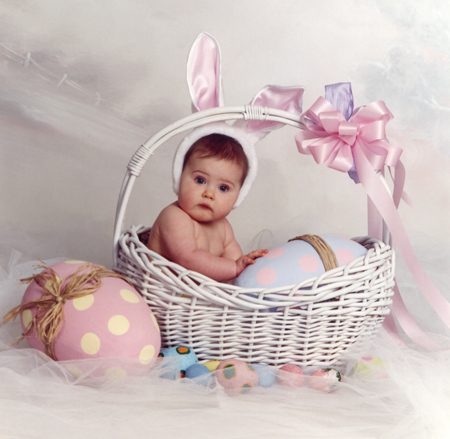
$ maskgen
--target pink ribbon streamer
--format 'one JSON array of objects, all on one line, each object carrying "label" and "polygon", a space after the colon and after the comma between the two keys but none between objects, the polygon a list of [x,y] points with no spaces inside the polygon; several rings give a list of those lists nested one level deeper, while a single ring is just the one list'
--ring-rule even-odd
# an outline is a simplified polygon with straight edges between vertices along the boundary
[{"label": "pink ribbon streamer", "polygon": [[[302,116],[302,122],[306,125],[306,130],[297,134],[295,138],[299,152],[312,155],[316,162],[343,172],[348,172],[354,164],[360,181],[369,196],[369,234],[381,239],[382,221],[386,223],[392,238],[418,285],[430,304],[446,325],[450,328],[450,305],[435,286],[422,267],[416,257],[397,209],[401,199],[409,200],[403,189],[405,174],[404,167],[400,160],[401,148],[390,144],[386,138],[385,126],[394,117],[381,100],[355,110],[348,121],[325,98],[321,97]],[[420,345],[430,349],[437,349],[441,348],[422,331],[408,311],[396,285],[394,292],[392,309],[398,322],[410,339]],[[384,165],[395,169],[394,188],[392,198],[376,171],[384,172]],[[392,316],[385,320],[384,329],[398,342],[399,336]]]}]

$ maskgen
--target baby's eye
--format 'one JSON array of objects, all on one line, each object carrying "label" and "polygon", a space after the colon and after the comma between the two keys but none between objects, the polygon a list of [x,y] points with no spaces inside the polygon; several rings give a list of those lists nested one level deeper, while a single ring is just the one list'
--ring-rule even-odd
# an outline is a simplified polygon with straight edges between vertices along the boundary
[{"label": "baby's eye", "polygon": [[205,179],[201,177],[196,177],[195,180],[196,183],[201,184],[205,184]]},{"label": "baby's eye", "polygon": [[229,190],[229,187],[225,185],[221,185],[220,187],[219,185],[219,190],[223,192],[225,192]]}]

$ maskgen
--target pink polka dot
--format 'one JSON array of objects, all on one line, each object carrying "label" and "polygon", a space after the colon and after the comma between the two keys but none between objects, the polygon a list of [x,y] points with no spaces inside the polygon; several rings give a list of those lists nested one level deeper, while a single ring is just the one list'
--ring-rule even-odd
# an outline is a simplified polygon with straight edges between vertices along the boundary
[{"label": "pink polka dot", "polygon": [[260,284],[264,286],[268,286],[274,283],[277,277],[276,271],[271,268],[267,267],[260,269],[257,274],[256,278],[259,283]]},{"label": "pink polka dot", "polygon": [[353,245],[357,244],[356,243],[354,240],[347,238],[341,238],[343,237],[339,238],[350,243]]},{"label": "pink polka dot", "polygon": [[320,266],[320,262],[318,258],[316,256],[310,255],[304,255],[306,256],[302,256],[299,260],[299,265],[302,270],[309,273],[312,273],[318,270]]},{"label": "pink polka dot", "polygon": [[335,251],[336,256],[340,264],[345,265],[346,265],[352,262],[355,258],[353,254],[349,250],[342,248]]},{"label": "pink polka dot", "polygon": [[285,253],[285,249],[281,247],[279,247],[269,251],[264,257],[274,259],[272,258],[277,258],[281,256]]}]

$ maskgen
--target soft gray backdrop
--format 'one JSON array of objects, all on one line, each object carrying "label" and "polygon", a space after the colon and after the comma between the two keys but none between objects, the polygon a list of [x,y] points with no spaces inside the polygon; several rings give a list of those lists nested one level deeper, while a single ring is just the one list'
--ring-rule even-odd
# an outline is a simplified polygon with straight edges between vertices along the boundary
[{"label": "soft gray backdrop", "polygon": [[[200,32],[207,31],[217,38],[222,50],[224,91],[227,105],[245,105],[264,84],[305,85],[304,111],[323,93],[324,84],[351,80],[357,106],[383,99],[396,118],[388,124],[389,140],[404,148],[403,161],[407,169],[406,190],[416,204],[414,209],[402,204],[401,215],[413,242],[449,241],[448,217],[450,213],[450,116],[449,35],[450,5],[441,1],[380,1],[232,0],[223,1],[85,0],[69,3],[56,0],[27,0],[19,2],[0,1],[0,241],[2,262],[6,262],[13,247],[29,258],[49,258],[62,256],[106,264],[111,264],[112,232],[118,191],[128,162],[135,149],[156,131],[191,112],[184,67],[190,46]],[[366,206],[364,190],[343,174],[315,164],[312,158],[297,153],[293,137],[296,131],[288,127],[267,137],[258,147],[260,170],[255,184],[245,203],[230,216],[239,243],[247,250],[256,243],[255,236],[264,229],[263,244],[285,240],[300,233],[331,233],[349,237],[366,234]],[[124,223],[150,225],[162,207],[174,200],[170,175],[172,155],[179,138],[157,151],[137,182]]]},{"label": "soft gray backdrop", "polygon": [[[191,113],[184,68],[190,46],[200,32],[209,31],[222,47],[225,97],[227,105],[245,105],[264,84],[305,85],[305,111],[323,92],[324,84],[351,80],[357,106],[383,99],[396,118],[388,124],[389,140],[403,147],[407,176],[406,190],[416,207],[401,206],[401,215],[420,260],[443,294],[449,297],[450,131],[450,32],[450,3],[440,0],[214,0],[76,0],[0,0],[0,311],[4,313],[21,300],[18,280],[31,274],[35,259],[66,257],[111,265],[112,233],[118,192],[129,160],[141,143],[164,126]],[[449,436],[450,350],[434,353],[398,349],[378,335],[371,354],[381,356],[389,377],[364,380],[352,377],[351,370],[344,370],[344,385],[336,394],[321,394],[305,387],[297,392],[275,387],[240,398],[228,398],[217,388],[204,395],[188,380],[168,381],[149,376],[144,379],[119,380],[97,389],[81,382],[76,385],[60,363],[46,362],[32,350],[6,348],[20,333],[18,322],[0,326],[0,431],[10,437],[82,438],[175,437],[213,437],[412,438],[440,438]],[[294,141],[295,130],[286,128],[269,136],[258,145],[260,171],[256,182],[245,203],[230,216],[238,239],[246,251],[258,243],[280,242],[300,233],[333,233],[348,237],[366,234],[366,203],[364,191],[343,174],[315,164],[312,158],[298,155]],[[161,208],[174,200],[170,174],[172,157],[178,138],[155,153],[134,188],[125,223],[151,225]],[[400,260],[397,275],[406,304],[423,329],[449,346],[449,331],[426,304]]]}]

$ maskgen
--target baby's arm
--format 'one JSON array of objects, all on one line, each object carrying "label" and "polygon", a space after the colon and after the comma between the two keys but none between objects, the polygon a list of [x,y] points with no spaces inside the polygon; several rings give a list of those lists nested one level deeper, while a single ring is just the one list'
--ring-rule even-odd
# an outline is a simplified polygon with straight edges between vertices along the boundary
[{"label": "baby's arm", "polygon": [[249,265],[254,264],[256,258],[264,256],[268,253],[268,249],[259,249],[251,252],[247,255],[243,255],[241,248],[235,238],[231,226],[228,222],[227,227],[227,232],[226,237],[225,248],[223,256],[232,259],[236,261],[236,277],[240,275],[243,270]]},{"label": "baby's arm", "polygon": [[237,261],[227,257],[220,256],[216,256],[205,250],[200,249],[195,238],[195,229],[193,220],[183,211],[174,204],[165,208],[158,218],[154,225],[157,233],[162,255],[172,261],[190,270],[196,271],[218,281],[226,281],[237,277]]},{"label": "baby's arm", "polygon": [[241,257],[236,261],[237,267],[237,276],[249,265],[254,264],[256,258],[261,257],[267,254],[269,250],[265,249],[259,249],[249,253],[248,255],[244,255]]}]

